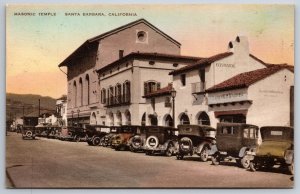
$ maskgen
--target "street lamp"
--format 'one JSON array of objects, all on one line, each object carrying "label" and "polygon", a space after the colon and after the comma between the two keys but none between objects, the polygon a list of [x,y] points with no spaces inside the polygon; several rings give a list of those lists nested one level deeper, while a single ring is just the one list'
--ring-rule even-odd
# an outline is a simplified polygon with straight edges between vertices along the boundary
[{"label": "street lamp", "polygon": [[72,127],[73,125],[73,117],[74,111],[73,110],[71,111],[72,115]]},{"label": "street lamp", "polygon": [[173,108],[172,112],[173,122],[173,127],[175,127],[175,104],[176,90],[172,87],[171,93],[172,101],[172,110]]},{"label": "street lamp", "polygon": [[79,116],[80,110],[78,109],[77,111],[78,115],[77,122],[77,126],[79,126]]}]

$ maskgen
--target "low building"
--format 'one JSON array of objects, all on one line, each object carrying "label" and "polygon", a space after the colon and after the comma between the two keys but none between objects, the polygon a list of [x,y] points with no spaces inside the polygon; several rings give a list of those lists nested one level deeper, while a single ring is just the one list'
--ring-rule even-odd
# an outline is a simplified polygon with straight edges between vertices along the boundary
[{"label": "low building", "polygon": [[64,95],[63,96],[57,99],[56,102],[56,108],[57,124],[60,126],[67,126],[68,122],[67,124],[67,97],[68,96]]}]

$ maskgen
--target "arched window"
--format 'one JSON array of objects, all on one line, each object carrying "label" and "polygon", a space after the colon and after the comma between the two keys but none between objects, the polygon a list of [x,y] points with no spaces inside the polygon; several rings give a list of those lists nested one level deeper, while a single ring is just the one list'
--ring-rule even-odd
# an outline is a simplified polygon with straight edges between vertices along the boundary
[{"label": "arched window", "polygon": [[104,87],[101,91],[101,102],[102,104],[106,104],[106,90]]},{"label": "arched window", "polygon": [[180,124],[190,124],[190,122],[189,118],[187,114],[183,113],[180,118]]},{"label": "arched window", "polygon": [[75,80],[73,83],[73,96],[74,100],[73,103],[73,107],[77,107],[77,85]]},{"label": "arched window", "polygon": [[141,126],[145,126],[146,124],[146,113],[145,113],[142,115]]},{"label": "arched window", "polygon": [[82,106],[83,104],[83,87],[82,78],[79,79],[79,83],[80,95],[79,93],[80,101],[80,105],[78,106]]},{"label": "arched window", "polygon": [[157,126],[158,124],[158,120],[156,115],[149,115],[149,118],[152,126]]},{"label": "arched window", "polygon": [[115,94],[116,104],[120,104],[122,101],[121,102],[122,98],[122,89],[121,84],[118,83],[115,87]]},{"label": "arched window", "polygon": [[126,81],[124,84],[123,95],[124,103],[130,103],[131,97],[131,90],[130,81]]},{"label": "arched window", "polygon": [[97,121],[95,112],[93,112],[91,116],[90,123],[91,124],[97,124]]},{"label": "arched window", "polygon": [[203,125],[210,125],[210,121],[209,117],[206,112],[203,112],[199,114],[198,119],[198,124]]},{"label": "arched window", "polygon": [[165,126],[173,126],[173,121],[172,117],[168,114],[165,118]]},{"label": "arched window", "polygon": [[129,110],[126,110],[125,113],[126,123],[124,124],[128,125],[131,125],[131,114]]},{"label": "arched window", "polygon": [[89,106],[90,102],[90,81],[88,73],[85,78],[86,82],[87,90],[87,103]]}]

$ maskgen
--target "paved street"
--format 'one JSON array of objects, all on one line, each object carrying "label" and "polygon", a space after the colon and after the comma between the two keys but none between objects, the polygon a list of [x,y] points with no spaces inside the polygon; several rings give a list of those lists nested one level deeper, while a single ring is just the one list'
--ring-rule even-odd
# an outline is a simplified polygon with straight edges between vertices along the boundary
[{"label": "paved street", "polygon": [[115,151],[110,148],[88,146],[86,142],[69,142],[43,138],[37,138],[37,140],[22,140],[21,135],[14,133],[8,133],[6,145],[6,155],[7,183],[8,187],[27,188],[80,188],[91,187],[95,188],[112,187],[181,187],[198,187],[202,188],[237,187],[276,187],[285,188],[293,186],[292,176],[286,174],[278,169],[275,169],[271,172],[252,172],[236,167],[235,163],[231,162],[224,163],[219,166],[213,166],[210,161],[203,163],[196,156],[187,158],[183,161],[176,160],[175,157],[151,156],[147,156],[142,153],[134,153],[126,151],[122,152]]}]

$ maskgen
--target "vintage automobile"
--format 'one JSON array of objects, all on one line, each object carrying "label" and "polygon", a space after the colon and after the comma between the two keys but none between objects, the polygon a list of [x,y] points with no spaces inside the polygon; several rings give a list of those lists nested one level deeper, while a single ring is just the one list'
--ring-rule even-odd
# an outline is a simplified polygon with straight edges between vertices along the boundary
[{"label": "vintage automobile", "polygon": [[70,134],[72,138],[71,140],[74,141],[78,142],[82,141],[86,141],[87,138],[86,131],[83,127],[79,126],[73,126],[69,128],[69,134]]},{"label": "vintage automobile", "polygon": [[179,138],[177,149],[177,156],[176,154],[177,159],[182,160],[186,154],[191,156],[195,154],[199,155],[201,161],[207,161],[212,144],[215,142],[216,129],[209,126],[203,125],[178,125],[178,140]]},{"label": "vintage automobile", "polygon": [[86,128],[87,141],[88,145],[92,146],[96,146],[100,145],[101,139],[103,137],[109,133],[110,129],[108,126],[100,125],[87,125]]},{"label": "vintage automobile", "polygon": [[58,140],[59,139],[63,141],[67,140],[68,141],[73,140],[74,138],[72,133],[70,129],[72,128],[70,127],[65,127],[67,126],[63,127],[62,126],[61,132],[59,134]]},{"label": "vintage automobile", "polygon": [[119,127],[117,133],[112,139],[112,146],[115,150],[119,151],[119,150],[123,151],[129,149],[130,147],[132,138],[138,133],[140,133],[140,126],[126,125],[124,125]]},{"label": "vintage automobile", "polygon": [[249,150],[256,147],[258,145],[259,137],[259,130],[258,126],[241,123],[218,123],[217,126],[216,140],[216,144],[212,146],[210,154],[212,155],[212,164],[217,165],[226,158],[230,160],[234,159],[239,164],[244,168],[249,168],[250,161],[246,155]]},{"label": "vintage automobile", "polygon": [[56,138],[58,133],[59,133],[61,127],[56,125],[50,125],[52,126],[48,126],[47,129],[47,138]]},{"label": "vintage automobile", "polygon": [[269,169],[273,167],[274,165],[279,164],[283,167],[287,167],[290,174],[294,174],[294,129],[290,127],[270,126],[266,126],[260,128],[262,139],[262,143],[258,146],[248,152],[250,163],[250,167],[251,171],[255,171],[259,169],[264,168]]},{"label": "vintage automobile", "polygon": [[35,126],[36,130],[36,136],[41,137],[47,137],[48,135],[48,128],[49,124],[47,123],[39,123],[39,124]]},{"label": "vintage automobile", "polygon": [[35,132],[36,130],[34,126],[29,126],[25,125],[21,127],[22,137],[24,139],[35,139],[36,135]]},{"label": "vintage automobile", "polygon": [[106,147],[111,146],[112,144],[112,140],[114,136],[118,133],[120,127],[116,126],[111,126],[110,129],[109,133],[105,135],[105,136],[100,139],[100,145]]},{"label": "vintage automobile", "polygon": [[175,146],[176,148],[178,142],[178,138],[176,134],[174,133],[178,130],[177,129],[172,127],[158,126],[144,126],[143,129],[144,127],[143,133],[145,133],[145,142],[143,148],[144,152],[145,151],[146,155],[151,155],[156,153],[163,154],[170,157],[171,156],[176,153],[175,152]]}]

